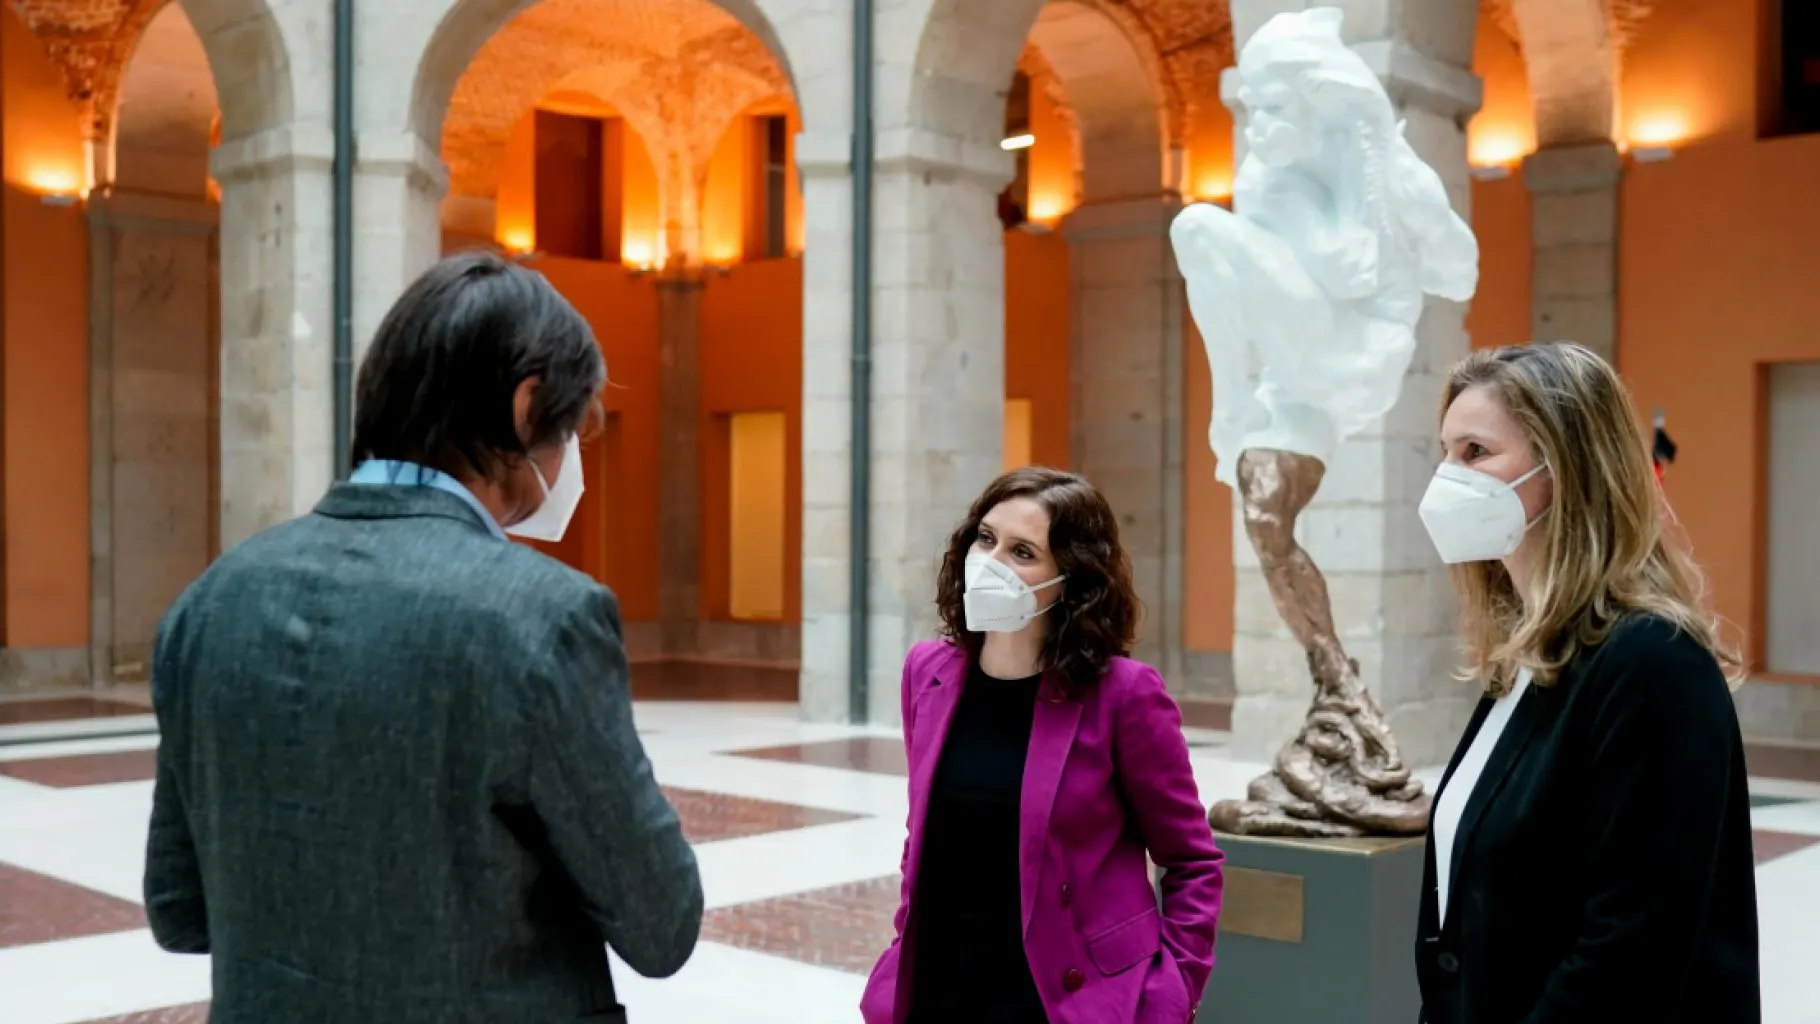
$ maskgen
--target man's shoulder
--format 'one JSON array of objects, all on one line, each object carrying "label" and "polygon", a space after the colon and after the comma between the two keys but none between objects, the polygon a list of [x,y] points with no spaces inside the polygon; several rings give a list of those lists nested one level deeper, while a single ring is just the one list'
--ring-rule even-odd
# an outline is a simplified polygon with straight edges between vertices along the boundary
[{"label": "man's shoulder", "polygon": [[417,519],[391,537],[372,532],[364,542],[346,536],[371,531],[373,524],[332,518],[313,513],[268,528],[223,552],[180,597],[171,610],[243,602],[249,595],[334,582],[349,586],[351,602],[389,603],[401,589],[436,602],[535,618],[604,605],[617,614],[617,603],[611,591],[595,579],[527,545],[502,540],[455,520]]}]

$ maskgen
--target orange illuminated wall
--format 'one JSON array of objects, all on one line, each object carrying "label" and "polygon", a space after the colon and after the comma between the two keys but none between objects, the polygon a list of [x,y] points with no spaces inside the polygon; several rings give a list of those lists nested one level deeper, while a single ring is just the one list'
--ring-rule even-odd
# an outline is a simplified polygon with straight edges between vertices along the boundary
[{"label": "orange illuminated wall", "polygon": [[[783,596],[781,622],[797,622],[801,617],[802,452],[802,259],[798,257],[752,262],[709,274],[700,304],[701,494],[701,579],[702,613],[707,619],[724,620],[733,616],[733,457],[732,416],[743,413],[784,413],[783,509]],[[762,578],[767,570],[758,565],[746,565],[739,575],[744,579]],[[776,468],[768,459],[741,469],[774,474]]]},{"label": "orange illuminated wall", "polygon": [[1620,83],[1619,125],[1622,139],[1638,145],[1721,138],[1754,139],[1757,124],[1760,0],[1680,0],[1676,3],[1656,5],[1626,50]]},{"label": "orange illuminated wall", "polygon": [[1005,321],[1006,397],[1030,401],[1029,456],[1033,464],[1066,468],[1070,459],[1071,328],[1070,261],[1067,243],[1058,233],[1035,234],[1020,230],[1005,232]]},{"label": "orange illuminated wall", "polygon": [[1644,417],[1660,405],[1680,452],[1665,476],[1668,495],[1711,582],[1716,607],[1739,631],[1752,631],[1759,620],[1763,565],[1758,545],[1765,494],[1759,463],[1764,443],[1759,375],[1765,362],[1820,360],[1813,266],[1820,235],[1820,135],[1755,142],[1756,5],[1727,0],[1688,0],[1657,8],[1633,44],[1624,77],[1626,123],[1637,126],[1650,118],[1684,120],[1693,136],[1667,163],[1631,164],[1622,183],[1619,278],[1620,364]]},{"label": "orange illuminated wall", "polygon": [[1528,342],[1532,331],[1532,237],[1530,197],[1522,179],[1520,160],[1535,149],[1535,126],[1526,70],[1519,47],[1488,18],[1480,17],[1473,66],[1483,81],[1483,108],[1468,125],[1468,155],[1473,165],[1503,165],[1510,175],[1502,180],[1473,181],[1471,191],[1471,222],[1480,246],[1480,283],[1465,320],[1475,349]]},{"label": "orange illuminated wall", "polygon": [[725,266],[740,261],[743,254],[748,210],[757,159],[751,121],[756,117],[783,115],[788,118],[787,131],[789,136],[785,187],[786,209],[786,251],[800,256],[804,243],[804,224],[801,188],[794,154],[796,135],[801,130],[800,119],[794,108],[784,100],[770,100],[751,106],[731,121],[712,155],[702,186],[701,225],[702,261]]},{"label": "orange illuminated wall", "polygon": [[565,562],[602,580],[616,592],[625,622],[657,619],[660,535],[658,460],[660,420],[659,392],[658,299],[654,278],[613,264],[543,257],[533,263],[591,324],[605,358],[610,383],[602,396],[608,419],[586,448],[587,488],[563,544],[542,547]]},{"label": "orange illuminated wall", "polygon": [[[628,265],[649,267],[662,261],[662,228],[658,176],[645,141],[626,123],[621,134],[624,150],[621,258]],[[498,177],[495,210],[495,238],[503,247],[524,253],[535,249],[535,109],[527,110],[515,124],[507,142]],[[552,94],[538,105],[546,109],[583,116],[616,117],[615,109],[588,94],[566,91]]]},{"label": "orange illuminated wall", "polygon": [[1820,135],[1760,143],[1750,141],[1689,147],[1667,164],[1632,166],[1622,186],[1620,271],[1620,364],[1644,416],[1660,405],[1680,452],[1666,475],[1667,491],[1709,578],[1719,612],[1743,631],[1757,622],[1763,566],[1755,542],[1764,508],[1758,458],[1763,447],[1758,380],[1760,363],[1820,359],[1820,333],[1814,297],[1813,260],[1820,234]]},{"label": "orange illuminated wall", "polygon": [[1183,344],[1184,470],[1183,492],[1185,505],[1183,595],[1183,646],[1187,651],[1228,652],[1232,649],[1235,600],[1234,585],[1232,490],[1215,480],[1216,461],[1207,440],[1212,410],[1211,375],[1203,342],[1191,316],[1185,316],[1185,336]]},{"label": "orange illuminated wall", "polygon": [[86,172],[78,111],[67,101],[63,80],[36,40],[8,7],[0,15],[0,69],[4,90],[4,274],[3,409],[4,535],[4,621],[0,621],[0,640],[14,648],[85,648],[89,641],[89,429],[86,228],[82,205],[51,206],[41,200],[45,191],[74,192],[84,187]]},{"label": "orange illuminated wall", "polygon": [[1230,113],[1221,103],[1215,102],[1198,107],[1186,158],[1186,198],[1209,201],[1229,199],[1232,194],[1234,138],[1234,123]]},{"label": "orange illuminated wall", "polygon": [[1511,167],[1514,178],[1521,159],[1536,149],[1536,126],[1526,67],[1519,47],[1490,17],[1478,18],[1472,69],[1483,81],[1483,99],[1481,109],[1467,125],[1468,161],[1475,165],[1501,164]]},{"label": "orange illuminated wall", "polygon": [[1067,126],[1055,104],[1041,84],[1033,81],[1029,101],[1029,130],[1035,141],[1026,152],[1029,176],[1027,217],[1032,221],[1052,225],[1077,206],[1079,187],[1076,150]]},{"label": "orange illuminated wall", "polygon": [[[1234,608],[1234,571],[1230,489],[1214,481],[1215,461],[1206,439],[1212,413],[1211,380],[1205,350],[1184,299],[1183,384],[1184,439],[1183,646],[1193,652],[1229,652],[1232,647]],[[1230,199],[1233,178],[1234,122],[1222,103],[1209,103],[1200,108],[1189,143],[1185,166],[1187,200],[1213,201]]]}]

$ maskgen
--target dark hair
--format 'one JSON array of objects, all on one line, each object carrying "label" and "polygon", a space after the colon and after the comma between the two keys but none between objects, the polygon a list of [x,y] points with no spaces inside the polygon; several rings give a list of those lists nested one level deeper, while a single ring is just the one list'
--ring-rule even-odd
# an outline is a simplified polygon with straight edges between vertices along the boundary
[{"label": "dark hair", "polygon": [[983,645],[984,635],[966,629],[963,598],[965,562],[977,539],[983,517],[1007,500],[1023,497],[1035,500],[1050,514],[1048,545],[1060,572],[1068,577],[1056,606],[1043,613],[1053,617],[1044,643],[1043,668],[1055,673],[1065,694],[1074,698],[1098,683],[1112,657],[1128,654],[1134,642],[1141,606],[1131,582],[1131,561],[1119,541],[1117,519],[1103,495],[1082,476],[1044,467],[1029,467],[1002,474],[974,501],[965,519],[951,535],[938,576],[936,600],[944,626],[943,633],[976,663]]},{"label": "dark hair", "polygon": [[[355,465],[374,458],[413,461],[456,475],[493,476],[500,463],[578,431],[598,410],[598,395],[605,381],[605,364],[588,322],[538,273],[489,253],[471,252],[443,259],[411,284],[383,319],[360,367],[351,455]],[[530,440],[520,440],[514,418],[514,392],[528,378],[540,379],[528,413]]]}]

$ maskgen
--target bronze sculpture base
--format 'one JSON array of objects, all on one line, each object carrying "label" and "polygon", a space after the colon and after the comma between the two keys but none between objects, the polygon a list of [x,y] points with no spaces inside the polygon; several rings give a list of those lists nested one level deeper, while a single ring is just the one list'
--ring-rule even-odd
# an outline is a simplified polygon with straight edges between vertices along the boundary
[{"label": "bronze sculpture base", "polygon": [[1321,460],[1294,452],[1249,448],[1240,455],[1237,472],[1247,533],[1259,556],[1276,608],[1305,650],[1316,693],[1299,734],[1278,753],[1272,770],[1249,784],[1246,800],[1220,801],[1208,815],[1214,828],[1234,834],[1315,837],[1421,834],[1428,826],[1431,799],[1404,763],[1380,707],[1359,678],[1358,664],[1347,656],[1334,629],[1326,580],[1294,537],[1295,519],[1317,492],[1326,470]]}]

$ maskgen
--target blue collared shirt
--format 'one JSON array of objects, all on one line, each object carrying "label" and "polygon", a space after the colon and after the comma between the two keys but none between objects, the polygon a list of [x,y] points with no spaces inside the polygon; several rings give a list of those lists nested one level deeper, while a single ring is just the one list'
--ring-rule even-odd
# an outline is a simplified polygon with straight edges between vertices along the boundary
[{"label": "blue collared shirt", "polygon": [[452,494],[467,503],[479,516],[490,532],[499,539],[506,540],[507,536],[492,515],[472,492],[452,476],[437,469],[406,461],[373,459],[362,463],[350,476],[348,482],[357,485],[394,485],[431,487]]}]

